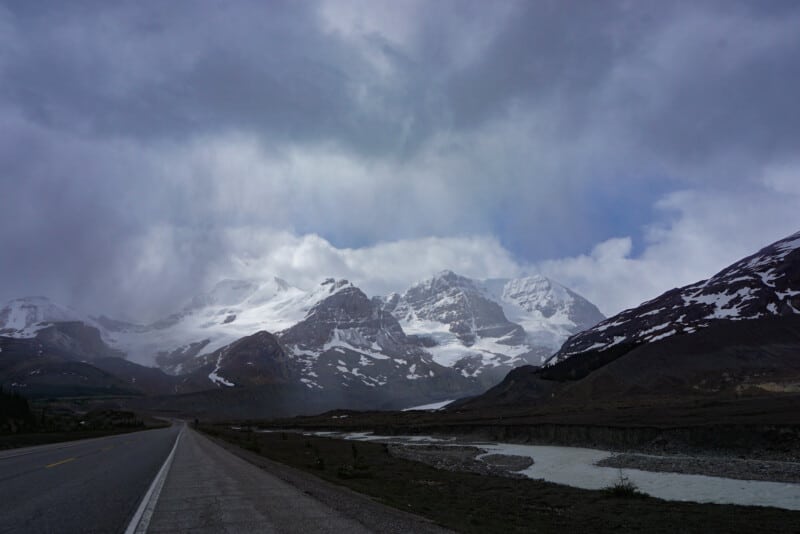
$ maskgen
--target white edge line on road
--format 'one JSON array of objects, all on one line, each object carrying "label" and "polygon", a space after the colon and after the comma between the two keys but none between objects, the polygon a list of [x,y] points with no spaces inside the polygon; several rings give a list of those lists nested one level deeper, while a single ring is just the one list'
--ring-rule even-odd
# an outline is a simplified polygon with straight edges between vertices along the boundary
[{"label": "white edge line on road", "polygon": [[142,533],[146,532],[156,504],[172,462],[180,439],[185,429],[183,425],[176,439],[173,448],[145,494],[136,512],[125,530],[125,534],[129,534]]}]

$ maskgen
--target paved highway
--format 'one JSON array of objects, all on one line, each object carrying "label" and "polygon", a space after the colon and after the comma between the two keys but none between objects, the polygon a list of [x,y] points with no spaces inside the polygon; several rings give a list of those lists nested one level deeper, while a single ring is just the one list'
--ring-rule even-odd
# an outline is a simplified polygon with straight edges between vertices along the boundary
[{"label": "paved highway", "polygon": [[175,425],[170,428],[151,430],[74,442],[69,442],[0,452],[0,533],[12,532],[39,533],[105,533],[124,532],[142,498],[172,448],[181,426]]},{"label": "paved highway", "polygon": [[421,518],[393,510],[364,497],[283,465],[258,457],[249,458],[261,467],[240,458],[244,452],[234,448],[234,454],[182,424],[168,428],[95,439],[0,452],[0,533],[66,533],[172,532],[302,532],[306,534],[329,532],[356,534],[369,532],[422,533],[440,533],[446,531]]}]

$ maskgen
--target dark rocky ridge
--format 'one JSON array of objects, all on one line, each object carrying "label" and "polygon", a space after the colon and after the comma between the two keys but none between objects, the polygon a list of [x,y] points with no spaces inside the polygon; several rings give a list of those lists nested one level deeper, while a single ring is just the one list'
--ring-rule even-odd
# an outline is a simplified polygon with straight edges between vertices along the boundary
[{"label": "dark rocky ridge", "polygon": [[[523,327],[504,316],[505,305],[484,283],[503,293],[507,289],[511,298],[526,310],[540,310],[544,315],[560,313],[565,289],[538,276],[515,280],[473,281],[448,272],[436,277],[434,316],[447,321],[454,335],[445,334],[444,340],[420,332],[408,336],[391,309],[391,303],[379,298],[370,299],[347,281],[330,279],[309,292],[293,287],[281,280],[224,280],[170,316],[145,325],[99,317],[84,317],[75,311],[42,298],[15,299],[1,309],[10,336],[30,338],[41,331],[51,345],[57,343],[84,359],[103,359],[105,367],[119,373],[123,381],[142,380],[155,382],[144,389],[149,392],[191,392],[206,388],[249,387],[272,383],[275,376],[310,389],[338,389],[361,399],[364,388],[383,403],[391,399],[405,399],[410,406],[475,394],[497,382],[509,369],[526,360],[541,362],[544,353],[531,351]],[[286,373],[275,373],[273,369],[252,369],[259,361],[265,364],[270,358],[242,363],[235,356],[244,353],[236,343],[273,324],[280,351],[273,351],[270,357],[285,358]],[[108,359],[123,355],[108,348],[105,344],[124,349],[132,361],[145,362],[181,379],[175,383]],[[62,318],[68,318],[74,325],[69,333]],[[251,366],[246,373],[242,365]],[[78,333],[81,324],[87,328]]]},{"label": "dark rocky ridge", "polygon": [[35,339],[41,343],[45,344],[52,348],[57,347],[67,352],[80,354],[82,358],[91,360],[99,358],[123,358],[125,354],[120,351],[110,348],[102,339],[98,330],[81,322],[60,322],[53,323],[37,332]]},{"label": "dark rocky ridge", "polygon": [[373,395],[388,403],[392,399],[406,399],[414,403],[441,400],[443,396],[455,396],[481,391],[487,383],[463,376],[455,370],[437,364],[423,348],[424,342],[406,335],[396,318],[384,308],[379,300],[369,298],[359,289],[344,281],[325,281],[334,287],[333,294],[317,304],[310,310],[305,319],[279,334],[279,339],[300,370],[301,379],[308,387],[320,389],[346,390],[367,388],[375,390]]},{"label": "dark rocky ridge", "polygon": [[724,320],[739,321],[772,316],[784,316],[800,314],[800,232],[772,244],[724,269],[707,280],[671,290],[658,297],[608,319],[593,327],[570,338],[547,363],[554,363],[579,354],[595,350],[602,351],[621,344],[633,345],[655,341],[674,335],[686,335]]},{"label": "dark rocky ridge", "polygon": [[568,340],[547,366],[540,369],[525,367],[514,370],[499,384],[478,397],[462,401],[447,408],[481,410],[504,406],[561,405],[587,405],[592,403],[629,402],[639,399],[657,399],[670,401],[695,398],[736,398],[747,396],[792,394],[800,391],[800,234],[796,234],[771,245],[725,269],[708,280],[668,292],[631,310],[627,310]]},{"label": "dark rocky ridge", "polygon": [[199,359],[200,365],[191,373],[186,376],[179,377],[182,385],[194,384],[189,390],[208,389],[219,386],[209,379],[209,375],[215,371],[223,379],[240,387],[257,386],[268,384],[286,384],[299,381],[299,370],[293,360],[288,357],[275,336],[267,332],[262,331],[238,340],[233,343]]},{"label": "dark rocky ridge", "polygon": [[0,337],[0,383],[4,390],[17,392],[27,397],[114,395],[142,395],[141,390],[134,385],[92,364],[80,360],[79,356],[58,345],[51,345],[35,339],[20,339]]},{"label": "dark rocky ridge", "polygon": [[621,345],[609,351],[583,353],[546,368],[522,367],[514,370],[499,384],[478,397],[464,400],[447,409],[485,409],[504,406],[560,405],[581,405],[589,403],[622,401],[633,402],[637,399],[731,398],[800,392],[800,316],[766,318],[747,321],[721,321],[691,335],[673,337],[632,347]]}]

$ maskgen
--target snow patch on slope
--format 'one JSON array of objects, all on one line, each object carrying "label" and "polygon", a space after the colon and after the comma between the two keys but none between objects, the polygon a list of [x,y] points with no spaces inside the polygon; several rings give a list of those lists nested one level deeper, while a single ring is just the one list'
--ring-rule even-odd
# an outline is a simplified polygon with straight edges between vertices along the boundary
[{"label": "snow patch on slope", "polygon": [[221,361],[223,354],[220,354],[217,359],[215,368],[208,376],[209,380],[213,383],[218,386],[226,386],[231,387],[236,385],[223,377],[218,374],[221,366]]}]

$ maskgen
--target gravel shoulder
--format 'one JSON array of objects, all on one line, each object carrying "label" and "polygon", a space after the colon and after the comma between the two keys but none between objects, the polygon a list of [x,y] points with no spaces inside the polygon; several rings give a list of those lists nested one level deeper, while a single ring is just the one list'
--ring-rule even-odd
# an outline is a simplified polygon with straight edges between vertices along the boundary
[{"label": "gravel shoulder", "polygon": [[[560,534],[564,532],[648,532],[653,534],[727,532],[790,532],[795,530],[800,512],[769,507],[725,505],[662,500],[644,495],[628,496],[607,491],[582,489],[535,479],[480,474],[434,467],[424,461],[414,461],[396,456],[388,449],[395,445],[406,445],[398,449],[406,452],[416,445],[446,445],[442,443],[419,444],[417,437],[397,436],[403,442],[383,443],[370,440],[357,441],[285,431],[259,432],[244,428],[234,429],[228,424],[201,426],[202,430],[228,441],[241,455],[333,507],[345,506],[353,508],[352,516],[374,531],[390,531],[369,523],[371,506],[391,506],[399,516],[398,521],[413,521],[394,531],[413,532],[443,531],[437,524],[465,533],[484,534],[488,532]],[[434,457],[433,462],[457,465],[487,458],[488,443],[467,443],[449,437],[446,446],[465,447],[444,461],[435,459],[440,452],[431,447],[424,454]],[[502,455],[489,461],[504,464],[517,462]],[[414,524],[423,516],[433,521]]]},{"label": "gravel shoulder", "polygon": [[206,434],[205,437],[229,452],[266,471],[270,474],[295,487],[307,495],[357,521],[368,529],[377,532],[404,534],[411,532],[425,534],[443,534],[453,532],[435,524],[431,520],[395,509],[377,502],[366,496],[339,485],[332,484],[313,475],[269,459],[221,439]]}]

